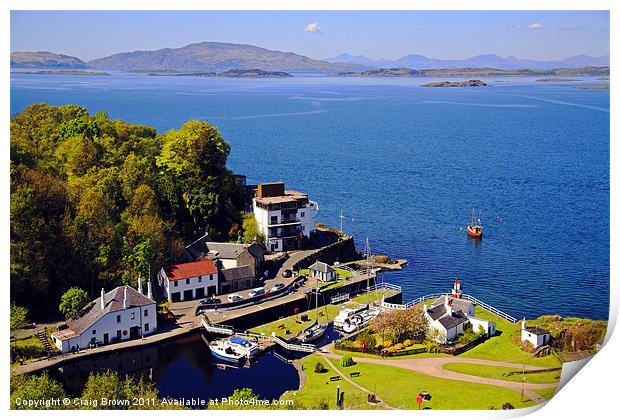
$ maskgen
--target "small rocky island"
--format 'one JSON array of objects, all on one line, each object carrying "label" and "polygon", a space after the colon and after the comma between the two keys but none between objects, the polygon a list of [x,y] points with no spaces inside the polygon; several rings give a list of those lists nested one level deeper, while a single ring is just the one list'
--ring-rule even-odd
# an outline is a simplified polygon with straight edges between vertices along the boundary
[{"label": "small rocky island", "polygon": [[443,81],[445,82],[433,82],[422,85],[422,87],[459,87],[482,86],[487,86],[487,83],[481,80],[477,79],[470,80],[457,82]]},{"label": "small rocky island", "polygon": [[103,72],[97,71],[69,70],[42,70],[38,71],[12,71],[11,74],[25,74],[48,75],[79,75],[102,76],[110,76],[110,73]]},{"label": "small rocky island", "polygon": [[566,82],[575,81],[579,81],[582,79],[568,78],[542,78],[535,81],[540,82]]},{"label": "small rocky island", "polygon": [[[294,77],[290,74],[282,71],[267,71],[259,69],[233,69],[220,73],[214,72],[192,72],[175,74],[175,76],[183,76],[206,77],[216,77],[239,78],[279,78]],[[149,75],[164,75],[155,73]]]}]

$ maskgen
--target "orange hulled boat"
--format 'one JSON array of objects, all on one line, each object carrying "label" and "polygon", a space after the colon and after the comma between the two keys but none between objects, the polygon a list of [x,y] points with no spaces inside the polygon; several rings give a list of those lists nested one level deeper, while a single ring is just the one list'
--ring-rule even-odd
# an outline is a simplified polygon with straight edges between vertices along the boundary
[{"label": "orange hulled boat", "polygon": [[477,223],[474,222],[475,218],[474,207],[472,207],[472,216],[471,221],[472,222],[467,225],[467,233],[470,237],[477,238],[482,238],[482,234],[483,230],[481,225],[480,218],[477,219]]}]

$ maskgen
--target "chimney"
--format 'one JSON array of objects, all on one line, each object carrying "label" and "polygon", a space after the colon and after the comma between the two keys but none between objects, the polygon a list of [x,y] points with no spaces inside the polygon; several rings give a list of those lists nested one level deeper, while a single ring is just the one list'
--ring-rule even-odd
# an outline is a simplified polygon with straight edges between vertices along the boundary
[{"label": "chimney", "polygon": [[141,294],[143,294],[142,280],[141,275],[139,275],[138,282],[138,292]]},{"label": "chimney", "polygon": [[152,292],[152,286],[150,280],[147,285],[147,298],[152,299],[153,299]]},{"label": "chimney", "polygon": [[448,316],[452,317],[452,307],[449,303],[447,307],[446,306]]},{"label": "chimney", "polygon": [[130,308],[129,307],[128,291],[128,287],[126,285],[124,288],[124,292],[123,305],[124,309]]},{"label": "chimney", "polygon": [[106,305],[105,298],[105,291],[103,287],[101,290],[101,309],[104,310]]},{"label": "chimney", "polygon": [[444,297],[444,305],[447,309],[449,305],[449,297],[447,293]]},{"label": "chimney", "polygon": [[522,320],[522,330],[525,330],[526,328],[526,323],[525,316]]}]

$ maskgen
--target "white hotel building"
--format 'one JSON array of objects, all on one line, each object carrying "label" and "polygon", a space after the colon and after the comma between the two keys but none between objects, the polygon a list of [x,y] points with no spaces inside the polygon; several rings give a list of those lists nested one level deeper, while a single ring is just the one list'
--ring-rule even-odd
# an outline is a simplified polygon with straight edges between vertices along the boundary
[{"label": "white hotel building", "polygon": [[170,302],[174,302],[185,301],[203,298],[216,295],[220,293],[218,281],[218,269],[212,260],[207,259],[188,263],[178,264],[162,269],[159,275],[160,284],[164,290],[167,298]]},{"label": "white hotel building", "polygon": [[273,252],[277,252],[300,249],[303,237],[308,237],[315,229],[316,224],[315,220],[319,209],[317,202],[309,200],[307,195],[293,190],[285,190],[283,181],[278,183],[258,184],[257,196],[253,198],[253,210],[259,231],[265,235],[267,249]]},{"label": "white hotel building", "polygon": [[89,303],[75,316],[66,322],[66,328],[62,329],[51,334],[52,341],[59,350],[64,353],[77,349],[84,349],[93,344],[104,345],[136,338],[154,333],[157,329],[157,318],[156,303],[152,298],[151,284],[148,284],[148,292],[146,296],[142,293],[141,280],[138,291],[129,286],[120,286],[107,293],[102,288],[101,297]]}]

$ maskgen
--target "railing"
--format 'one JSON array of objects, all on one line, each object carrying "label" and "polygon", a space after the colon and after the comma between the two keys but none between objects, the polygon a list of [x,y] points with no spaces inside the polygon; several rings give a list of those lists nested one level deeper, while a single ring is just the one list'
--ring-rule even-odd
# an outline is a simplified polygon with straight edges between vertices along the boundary
[{"label": "railing", "polygon": [[392,284],[390,283],[383,282],[379,283],[376,283],[365,289],[367,292],[371,292],[377,290],[386,289],[393,290],[399,292],[401,292],[401,287],[397,285]]},{"label": "railing", "polygon": [[274,335],[273,338],[275,343],[286,349],[290,351],[294,351],[308,353],[314,353],[316,350],[316,346],[312,344],[295,344],[291,343],[276,335]]},{"label": "railing", "polygon": [[[386,302],[382,300],[381,306],[386,309],[403,310],[408,309],[429,300],[437,299],[444,296],[446,294],[436,293],[435,294],[431,294],[420,297],[405,304],[398,304]],[[474,304],[501,318],[502,318],[512,323],[517,323],[518,319],[470,295],[463,294],[462,298],[470,301]],[[368,289],[371,291],[375,289],[386,288],[400,291],[400,286],[392,285],[388,283],[381,283],[375,286],[372,286]]]},{"label": "railing", "polygon": [[218,334],[229,335],[229,336],[234,334],[235,332],[233,327],[222,325],[215,325],[210,323],[204,319],[203,320],[202,318],[201,323],[205,329],[209,332]]},{"label": "railing", "polygon": [[350,296],[350,294],[348,293],[341,293],[343,294],[336,295],[331,298],[331,303],[334,304],[349,300]]},{"label": "railing", "polygon": [[514,317],[509,315],[502,311],[483,302],[479,300],[473,296],[464,294],[462,298],[469,300],[473,303],[479,306],[497,316],[507,320],[508,321],[516,324],[519,320]]}]

